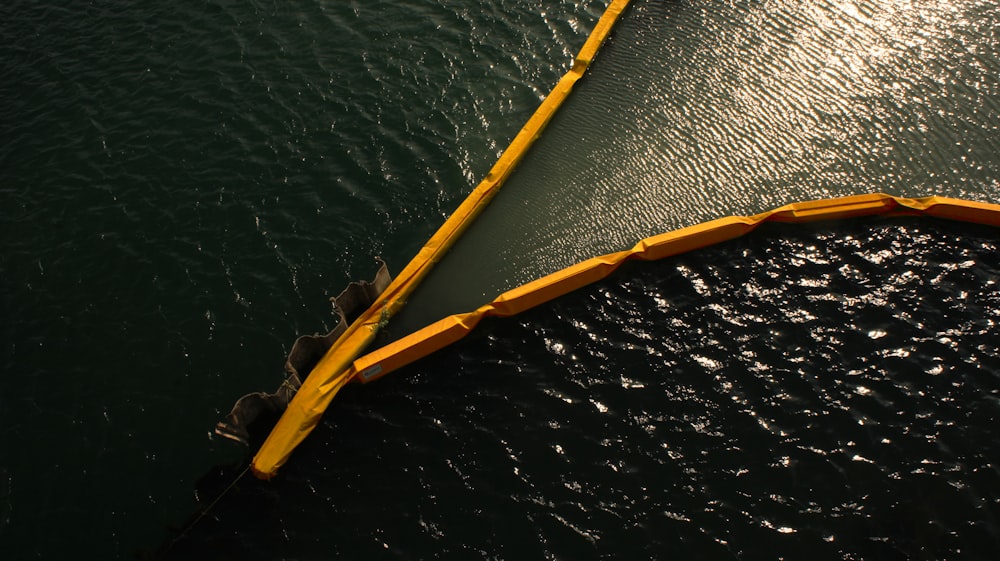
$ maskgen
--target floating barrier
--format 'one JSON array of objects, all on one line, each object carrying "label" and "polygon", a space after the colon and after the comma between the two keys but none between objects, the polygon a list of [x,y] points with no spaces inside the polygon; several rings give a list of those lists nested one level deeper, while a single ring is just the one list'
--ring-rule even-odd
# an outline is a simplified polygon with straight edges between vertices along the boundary
[{"label": "floating barrier", "polygon": [[653,261],[662,259],[731,240],[753,231],[765,223],[799,223],[843,219],[866,216],[883,216],[910,215],[935,217],[1000,227],[1000,205],[989,204],[934,196],[917,199],[899,198],[883,194],[872,194],[796,203],[750,217],[731,216],[643,239],[631,249],[590,259],[504,293],[491,302],[471,312],[449,316],[414,333],[358,358],[350,367],[359,381],[369,382],[445,347],[464,337],[485,317],[510,317],[605,278],[629,260]]}]

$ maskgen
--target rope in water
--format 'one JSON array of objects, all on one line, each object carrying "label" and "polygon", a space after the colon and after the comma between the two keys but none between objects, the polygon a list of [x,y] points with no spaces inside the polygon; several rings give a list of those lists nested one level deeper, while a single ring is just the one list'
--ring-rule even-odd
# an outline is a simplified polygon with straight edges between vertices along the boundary
[{"label": "rope in water", "polygon": [[221,499],[229,493],[250,470],[249,462],[244,468],[228,486],[220,493],[206,506],[202,509],[195,518],[190,521],[166,547],[163,552],[165,553],[169,551],[195,527],[218,503]]}]

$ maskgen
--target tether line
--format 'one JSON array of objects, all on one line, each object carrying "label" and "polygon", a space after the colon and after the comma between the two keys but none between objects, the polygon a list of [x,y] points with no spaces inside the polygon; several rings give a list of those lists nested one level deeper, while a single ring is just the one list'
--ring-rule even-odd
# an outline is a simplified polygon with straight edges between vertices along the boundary
[{"label": "tether line", "polygon": [[248,473],[250,467],[249,462],[235,479],[204,508],[199,513],[196,517],[187,524],[184,528],[170,543],[163,552],[168,552],[176,543],[187,535],[216,505],[225,495],[229,493],[244,476]]}]

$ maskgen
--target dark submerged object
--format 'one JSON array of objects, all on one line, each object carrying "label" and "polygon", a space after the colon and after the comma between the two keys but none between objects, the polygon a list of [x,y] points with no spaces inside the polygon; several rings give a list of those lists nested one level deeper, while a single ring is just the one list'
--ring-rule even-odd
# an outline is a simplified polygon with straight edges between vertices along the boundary
[{"label": "dark submerged object", "polygon": [[308,374],[358,315],[371,306],[392,280],[385,262],[377,257],[378,269],[372,281],[352,281],[338,296],[331,298],[335,312],[339,318],[338,324],[325,335],[301,335],[294,343],[285,363],[286,378],[274,393],[257,392],[246,394],[237,401],[229,414],[215,426],[215,433],[226,438],[254,447],[260,444],[251,435],[259,432],[252,427],[272,426],[295,394]]}]

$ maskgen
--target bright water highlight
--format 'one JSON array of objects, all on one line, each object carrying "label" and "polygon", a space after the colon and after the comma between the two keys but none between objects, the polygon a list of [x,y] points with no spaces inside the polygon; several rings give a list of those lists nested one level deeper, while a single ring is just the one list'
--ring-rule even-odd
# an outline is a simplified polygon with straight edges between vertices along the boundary
[{"label": "bright water highlight", "polygon": [[444,315],[474,309],[504,291],[587,258],[628,248],[641,238],[726,215],[757,213],[795,201],[876,192],[900,196],[942,195],[988,201],[1000,200],[1000,10],[995,3],[978,1],[940,2],[650,2],[636,2],[571,98],[491,206],[412,300],[416,302],[397,322],[400,336]]}]

